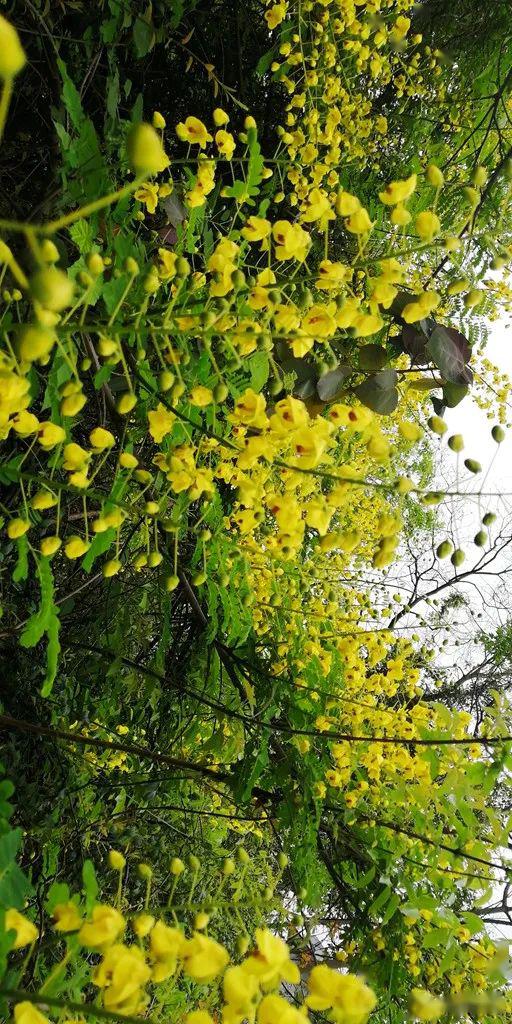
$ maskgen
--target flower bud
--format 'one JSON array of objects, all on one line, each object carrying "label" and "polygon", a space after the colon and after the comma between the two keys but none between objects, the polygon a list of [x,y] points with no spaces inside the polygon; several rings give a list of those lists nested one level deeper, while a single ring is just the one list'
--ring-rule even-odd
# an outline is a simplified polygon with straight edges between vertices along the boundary
[{"label": "flower bud", "polygon": [[114,850],[110,850],[108,856],[108,861],[109,865],[113,870],[122,871],[126,865],[126,861],[124,856],[118,851]]},{"label": "flower bud", "polygon": [[26,63],[26,57],[16,29],[0,14],[0,78],[6,80],[11,79],[17,75],[22,69]]},{"label": "flower bud", "polygon": [[506,435],[505,430],[501,426],[496,425],[492,428],[491,435],[494,441],[499,444],[505,440]]},{"label": "flower bud", "polygon": [[178,857],[173,857],[170,863],[170,871],[172,875],[178,876],[186,870],[184,862]]},{"label": "flower bud", "polygon": [[427,166],[426,172],[426,176],[428,181],[433,187],[437,188],[441,188],[444,183],[444,176],[442,172],[439,167],[432,163]]},{"label": "flower bud", "polygon": [[457,453],[461,452],[464,447],[464,441],[462,435],[459,434],[455,435],[451,435],[448,440],[448,445],[451,450]]},{"label": "flower bud", "polygon": [[453,550],[453,546],[451,542],[447,540],[445,540],[438,545],[436,549],[436,554],[439,559],[443,559],[447,557],[451,554]]},{"label": "flower bud", "polygon": [[481,530],[477,532],[474,538],[474,544],[479,547],[484,547],[488,540],[488,535],[485,530]]},{"label": "flower bud", "polygon": [[464,459],[464,464],[468,471],[472,473],[476,474],[482,471],[482,467],[480,463],[476,460],[471,458]]},{"label": "flower bud", "polygon": [[132,169],[137,175],[153,175],[161,172],[168,166],[170,161],[165,152],[160,138],[154,128],[149,123],[141,123],[132,127],[129,133],[127,141],[127,150],[129,162]]},{"label": "flower bud", "polygon": [[483,516],[482,521],[485,526],[491,526],[495,522],[497,517],[496,514],[492,512],[488,512]]},{"label": "flower bud", "polygon": [[35,299],[46,309],[54,312],[58,312],[71,305],[74,292],[74,285],[71,279],[62,271],[52,265],[38,270],[32,277],[30,281],[31,292]]},{"label": "flower bud", "polygon": [[451,557],[451,561],[452,565],[456,568],[462,565],[465,559],[465,554],[463,550],[459,548],[454,551]]},{"label": "flower bud", "polygon": [[445,421],[440,417],[436,415],[432,415],[428,420],[428,425],[433,432],[441,436],[448,430],[447,425]]},{"label": "flower bud", "polygon": [[144,862],[139,863],[137,870],[138,870],[139,876],[143,879],[149,880],[153,875],[153,871],[150,865]]},{"label": "flower bud", "polygon": [[195,855],[191,854],[187,857],[188,861],[188,865],[190,869],[196,872],[200,869],[201,864],[199,859]]}]

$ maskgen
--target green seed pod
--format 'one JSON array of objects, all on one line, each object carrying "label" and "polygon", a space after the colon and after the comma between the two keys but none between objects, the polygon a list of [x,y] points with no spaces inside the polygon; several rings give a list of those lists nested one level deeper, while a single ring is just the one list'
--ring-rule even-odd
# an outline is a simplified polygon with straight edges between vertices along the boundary
[{"label": "green seed pod", "polygon": [[462,435],[459,434],[455,435],[451,435],[448,441],[448,445],[452,451],[458,453],[462,451],[464,447],[464,441]]},{"label": "green seed pod", "polygon": [[246,280],[244,272],[240,270],[235,270],[232,275],[232,282],[236,291],[244,287],[246,283]]},{"label": "green seed pod", "polygon": [[477,532],[474,538],[474,542],[476,546],[480,547],[484,547],[488,540],[488,535],[485,530],[481,530]]},{"label": "green seed pod", "polygon": [[275,397],[281,393],[282,389],[282,383],[276,379],[271,382],[269,389],[272,396]]},{"label": "green seed pod", "polygon": [[490,265],[492,270],[498,270],[502,269],[506,266],[508,261],[506,257],[500,256],[495,256],[492,260]]},{"label": "green seed pod", "polygon": [[213,326],[217,319],[217,314],[211,309],[203,312],[200,318],[202,326],[209,328]]},{"label": "green seed pod", "polygon": [[441,436],[447,431],[448,427],[444,420],[440,417],[436,415],[432,415],[428,420],[428,425],[433,432]]},{"label": "green seed pod", "polygon": [[280,290],[276,288],[272,288],[269,292],[269,297],[270,301],[274,304],[280,304],[282,296]]},{"label": "green seed pod", "polygon": [[466,199],[469,204],[474,208],[478,205],[480,198],[480,194],[478,190],[470,186],[464,188],[463,192]]},{"label": "green seed pod", "polygon": [[287,867],[288,863],[289,863],[288,858],[284,852],[280,851],[278,855],[278,864],[281,870],[283,870]]},{"label": "green seed pod", "polygon": [[451,554],[453,550],[453,546],[451,542],[447,540],[445,540],[438,545],[436,549],[436,554],[439,559],[443,559],[447,557]]},{"label": "green seed pod", "polygon": [[187,259],[182,256],[179,256],[176,261],[176,276],[183,278],[189,276],[191,272],[191,268],[189,263]]},{"label": "green seed pod", "polygon": [[482,165],[478,165],[473,171],[471,177],[472,184],[478,188],[482,188],[485,184],[488,176],[486,168]]},{"label": "green seed pod", "polygon": [[179,583],[179,577],[174,574],[167,576],[165,581],[165,585],[167,592],[172,592],[178,587]]},{"label": "green seed pod", "polygon": [[505,430],[501,426],[496,425],[492,428],[491,435],[494,441],[499,444],[505,440],[506,435]]},{"label": "green seed pod", "polygon": [[236,851],[236,857],[240,864],[247,864],[251,861],[249,855],[243,846],[239,846]]},{"label": "green seed pod", "polygon": [[457,568],[462,565],[465,559],[465,552],[459,548],[454,551],[451,557],[451,562],[453,566]]},{"label": "green seed pod", "polygon": [[167,370],[163,370],[159,375],[158,382],[160,391],[165,392],[169,391],[173,386],[175,382],[175,374]]},{"label": "green seed pod", "polygon": [[194,854],[190,854],[187,859],[188,865],[190,869],[194,871],[198,871],[201,865],[200,861]]},{"label": "green seed pod", "polygon": [[483,516],[482,521],[484,526],[491,526],[495,522],[497,517],[495,513],[489,512]]},{"label": "green seed pod", "polygon": [[192,584],[198,587],[203,585],[206,581],[206,574],[204,571],[196,572],[192,578]]},{"label": "green seed pod", "polygon": [[472,473],[476,474],[482,471],[482,467],[480,463],[476,460],[471,458],[466,458],[464,462],[465,467]]},{"label": "green seed pod", "polygon": [[220,381],[213,390],[213,396],[215,401],[219,403],[224,402],[228,396],[228,388],[224,382]]},{"label": "green seed pod", "polygon": [[230,876],[235,872],[236,868],[234,860],[231,858],[226,858],[223,862],[222,867],[222,871],[225,876]]},{"label": "green seed pod", "polygon": [[483,301],[484,297],[484,292],[478,289],[471,289],[467,294],[464,299],[464,304],[467,309],[475,308],[477,306]]}]

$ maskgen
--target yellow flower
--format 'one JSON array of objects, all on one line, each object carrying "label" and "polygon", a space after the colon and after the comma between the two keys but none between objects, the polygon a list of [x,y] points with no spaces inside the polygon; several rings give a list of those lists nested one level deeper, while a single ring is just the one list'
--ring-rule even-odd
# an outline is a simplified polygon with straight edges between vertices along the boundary
[{"label": "yellow flower", "polygon": [[92,447],[97,451],[101,451],[112,447],[115,443],[114,435],[108,430],[101,427],[96,427],[89,433],[89,440]]},{"label": "yellow flower", "polygon": [[446,1008],[444,999],[433,994],[423,989],[415,988],[410,992],[409,1003],[409,1010],[412,1016],[423,1021],[433,1021],[439,1019],[444,1013]]},{"label": "yellow flower", "polygon": [[344,217],[353,215],[359,210],[361,205],[359,199],[355,196],[349,193],[340,190],[337,197],[335,206],[337,214]]},{"label": "yellow flower", "polygon": [[377,1002],[376,998],[372,990],[357,976],[349,974],[342,974],[330,968],[326,965],[318,965],[313,968],[308,979],[308,988],[310,993],[306,999],[306,1004],[315,1011],[323,1012],[332,1009],[334,1018],[338,1024],[364,1024]]},{"label": "yellow flower", "polygon": [[164,281],[173,279],[176,273],[176,266],[177,256],[175,253],[163,248],[159,248],[158,251],[159,260],[158,273],[160,279]]},{"label": "yellow flower", "polygon": [[151,973],[142,950],[135,946],[127,946],[121,943],[110,946],[104,954],[101,963],[93,970],[93,983],[98,987],[104,989],[103,996],[103,1002],[105,1009],[118,1014],[136,1014],[144,1004],[141,995],[141,988],[149,981]]},{"label": "yellow flower", "polygon": [[317,288],[324,290],[339,290],[342,285],[346,282],[351,273],[349,268],[338,262],[332,262],[328,259],[323,259],[319,265],[319,276],[316,283]]},{"label": "yellow flower", "polygon": [[134,918],[132,922],[132,929],[138,938],[144,938],[149,934],[155,924],[155,919],[151,914],[145,913],[141,913]]},{"label": "yellow flower", "polygon": [[270,8],[264,15],[265,19],[270,30],[274,29],[278,25],[283,21],[287,11],[287,7],[285,3],[277,3]]},{"label": "yellow flower", "polygon": [[390,205],[394,206],[405,201],[411,196],[415,189],[417,184],[417,174],[412,174],[409,178],[389,183],[385,188],[385,190],[379,193],[379,197],[382,203],[386,205]]},{"label": "yellow flower", "polygon": [[154,111],[152,120],[152,124],[155,129],[161,130],[165,129],[166,125],[166,121],[162,114],[158,111]]},{"label": "yellow flower", "polygon": [[220,108],[216,108],[213,112],[213,117],[214,123],[216,127],[221,127],[229,123],[229,117],[225,111]]},{"label": "yellow flower", "polygon": [[57,536],[48,536],[41,541],[41,553],[46,557],[51,557],[60,548],[62,543],[61,539]]},{"label": "yellow flower", "polygon": [[13,430],[21,437],[25,437],[37,432],[39,428],[39,421],[35,415],[25,410],[21,410],[11,421]]},{"label": "yellow flower", "polygon": [[285,999],[281,996],[277,994],[267,994],[261,1001],[258,1007],[257,1018],[258,1024],[307,1024],[307,1018],[301,1010],[292,1005]]},{"label": "yellow flower", "polygon": [[403,204],[399,203],[391,210],[390,219],[392,223],[398,226],[405,226],[412,220],[412,216]]},{"label": "yellow flower", "polygon": [[207,143],[213,141],[212,137],[208,132],[204,124],[197,118],[193,116],[188,116],[184,122],[180,122],[176,127],[176,132],[180,140],[192,144],[197,145],[202,149],[206,148]]},{"label": "yellow flower", "polygon": [[73,442],[66,444],[63,451],[64,458],[63,467],[69,471],[82,470],[86,467],[91,457],[91,453],[82,448],[81,446]]},{"label": "yellow flower", "polygon": [[415,223],[416,232],[422,240],[431,241],[435,236],[439,234],[441,227],[439,217],[432,211],[425,210],[416,216]]},{"label": "yellow flower", "polygon": [[185,974],[198,982],[208,982],[214,978],[223,971],[229,960],[228,952],[221,944],[210,938],[199,933],[195,933],[192,939],[186,941],[180,953],[183,960]]},{"label": "yellow flower", "polygon": [[354,407],[346,405],[340,403],[336,403],[329,408],[329,417],[336,426],[342,426],[350,430],[361,431],[367,427],[373,418],[370,410],[364,407]]},{"label": "yellow flower", "polygon": [[115,941],[125,928],[126,922],[118,910],[106,904],[97,904],[93,909],[90,921],[85,922],[81,927],[78,937],[82,945],[95,949],[101,949],[115,942]]},{"label": "yellow flower", "polygon": [[228,967],[225,972],[223,980],[223,993],[225,1002],[229,1005],[229,1014],[235,1016],[241,1020],[246,1017],[251,1017],[251,1012],[254,1007],[254,1002],[259,994],[259,986],[258,979],[253,975],[247,972],[243,965]]},{"label": "yellow flower", "polygon": [[310,223],[317,221],[321,221],[325,222],[334,219],[335,215],[331,208],[331,204],[327,196],[319,188],[315,188],[308,194],[307,203],[301,214],[301,218],[302,222]]},{"label": "yellow flower", "polygon": [[195,1010],[197,1011],[192,1011],[185,1016],[185,1024],[214,1024],[214,1020],[207,1010]]},{"label": "yellow flower", "polygon": [[14,931],[16,935],[12,949],[17,949],[21,948],[32,943],[37,939],[39,934],[38,930],[32,922],[15,909],[11,908],[6,911],[5,916],[5,927],[6,931]]},{"label": "yellow flower", "polygon": [[345,226],[348,231],[354,234],[364,234],[369,232],[373,226],[373,223],[370,219],[368,212],[364,207],[361,207],[357,210],[345,220]]},{"label": "yellow flower", "polygon": [[283,220],[275,223],[273,227],[273,236],[276,243],[275,255],[278,260],[282,261],[292,259],[296,259],[299,263],[305,260],[310,244],[310,235],[298,225]]},{"label": "yellow flower", "polygon": [[56,905],[53,911],[54,926],[56,931],[65,932],[78,931],[82,923],[82,916],[76,904],[69,900],[68,902]]},{"label": "yellow flower", "polygon": [[43,449],[48,450],[52,449],[58,444],[65,440],[66,434],[65,430],[60,426],[49,421],[39,423],[38,438],[39,443]]},{"label": "yellow flower", "polygon": [[165,436],[171,431],[175,421],[175,415],[165,408],[160,401],[156,409],[148,412],[149,432],[156,443],[160,444]]},{"label": "yellow flower", "polygon": [[249,387],[244,393],[236,402],[234,411],[229,417],[231,422],[259,428],[265,428],[268,422],[265,412],[266,403],[264,396],[257,394]]},{"label": "yellow flower", "polygon": [[177,966],[177,962],[186,941],[182,932],[178,928],[166,926],[162,921],[158,921],[151,930],[150,941],[151,958],[153,962],[152,979],[156,982],[161,982],[174,974]]},{"label": "yellow flower", "polygon": [[7,534],[10,539],[17,539],[27,533],[31,525],[29,520],[23,519],[20,517],[15,517],[8,521],[6,530]]},{"label": "yellow flower", "polygon": [[336,331],[337,325],[335,317],[336,308],[334,302],[326,306],[316,305],[312,306],[302,320],[301,327],[303,332],[315,338],[326,338],[332,336]]},{"label": "yellow flower", "polygon": [[227,132],[226,130],[220,129],[215,133],[215,141],[219,152],[229,160],[231,160],[234,151],[236,147],[236,144],[234,138],[231,133]]},{"label": "yellow flower", "polygon": [[271,234],[272,226],[270,222],[264,218],[254,216],[250,216],[247,220],[245,227],[241,231],[242,236],[247,240],[251,242],[263,241]]},{"label": "yellow flower", "polygon": [[210,388],[200,385],[198,385],[191,390],[189,397],[191,404],[199,408],[203,408],[209,406],[213,400],[213,394]]},{"label": "yellow flower", "polygon": [[268,987],[275,987],[284,981],[294,984],[298,983],[300,979],[300,972],[297,965],[291,961],[288,947],[285,941],[278,936],[273,935],[269,929],[256,928],[255,933],[257,951],[244,962],[244,969],[257,977],[258,981]]},{"label": "yellow flower", "polygon": [[288,396],[276,403],[274,414],[270,418],[270,426],[273,431],[279,434],[286,434],[300,427],[307,426],[309,420],[309,416],[306,407],[303,402],[291,396]]},{"label": "yellow flower", "polygon": [[154,214],[156,210],[158,202],[158,186],[148,182],[146,182],[137,189],[134,194],[134,198],[144,204],[150,214]]},{"label": "yellow flower", "polygon": [[45,1016],[29,1001],[24,1001],[14,1006],[14,1016],[15,1024],[50,1024],[49,1019]]},{"label": "yellow flower", "polygon": [[[314,468],[318,465],[327,446],[327,438],[319,433],[315,423],[315,428],[308,427],[300,428],[293,436],[293,450],[299,461],[300,466],[304,468]],[[326,421],[322,421],[326,425]]]}]

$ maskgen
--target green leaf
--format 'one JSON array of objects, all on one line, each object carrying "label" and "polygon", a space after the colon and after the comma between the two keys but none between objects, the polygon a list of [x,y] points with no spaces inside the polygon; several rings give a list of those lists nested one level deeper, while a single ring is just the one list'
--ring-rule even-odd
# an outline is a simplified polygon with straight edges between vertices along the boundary
[{"label": "green leaf", "polygon": [[366,372],[374,372],[380,370],[385,365],[388,360],[388,353],[382,346],[374,344],[366,344],[359,351],[359,368]]},{"label": "green leaf", "polygon": [[70,894],[69,886],[64,883],[55,882],[50,887],[44,906],[47,914],[52,915],[55,907],[59,904],[67,902],[69,900]]},{"label": "green leaf", "polygon": [[392,895],[390,886],[385,886],[368,909],[367,912],[368,917],[376,916],[383,908]]},{"label": "green leaf", "polygon": [[399,398],[396,386],[397,375],[395,370],[384,370],[379,373],[373,375],[353,390],[356,395],[362,403],[373,411],[381,415],[389,415],[397,407]]},{"label": "green leaf", "polygon": [[69,227],[69,234],[82,255],[89,252],[94,242],[94,233],[90,222],[83,219],[79,219]]},{"label": "green leaf", "polygon": [[58,657],[60,650],[59,635],[60,623],[58,609],[54,601],[54,582],[49,558],[40,557],[37,561],[37,566],[41,592],[41,602],[38,610],[28,620],[20,637],[20,645],[26,648],[35,647],[46,633],[48,638],[47,653],[47,667],[41,695],[47,696],[51,691],[58,667]]},{"label": "green leaf", "polygon": [[467,386],[473,381],[473,373],[467,365],[471,355],[471,350],[466,340],[462,334],[454,329],[437,325],[431,334],[425,350],[448,382],[461,386]]},{"label": "green leaf", "polygon": [[266,353],[257,351],[248,359],[248,365],[250,373],[250,386],[256,393],[260,392],[267,381],[269,376],[269,361]]},{"label": "green leaf", "polygon": [[450,934],[447,928],[437,927],[427,932],[424,937],[422,944],[423,949],[429,949],[436,948],[441,945],[446,945],[448,939]]},{"label": "green leaf", "polygon": [[143,58],[151,51],[155,43],[155,33],[151,18],[151,4],[143,16],[137,16],[134,23],[133,30],[133,37],[136,53],[138,58]]},{"label": "green leaf", "polygon": [[90,859],[86,859],[83,864],[82,873],[83,887],[86,899],[86,912],[90,913],[97,899],[99,888],[93,863]]},{"label": "green leaf", "polygon": [[18,557],[17,562],[13,573],[12,580],[16,583],[27,579],[28,571],[28,540],[26,534],[17,539]]},{"label": "green leaf", "polygon": [[21,845],[22,833],[20,828],[10,831],[0,837],[0,904],[7,908],[13,907],[18,908],[22,907],[25,900],[32,892],[32,888],[28,880],[17,864],[16,858]]}]

